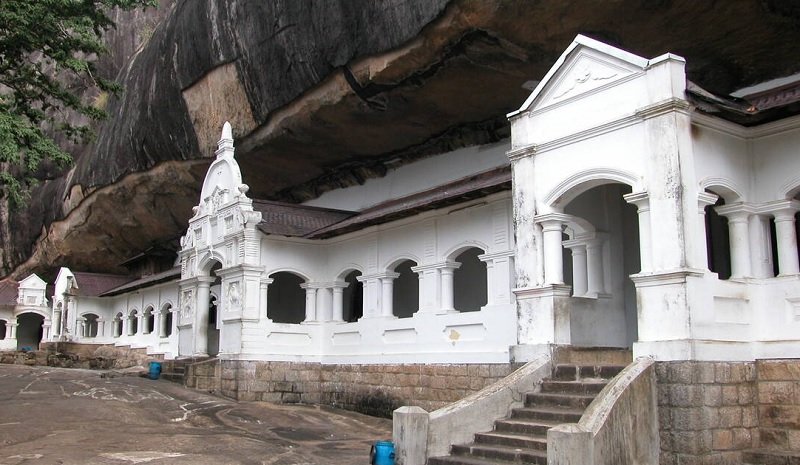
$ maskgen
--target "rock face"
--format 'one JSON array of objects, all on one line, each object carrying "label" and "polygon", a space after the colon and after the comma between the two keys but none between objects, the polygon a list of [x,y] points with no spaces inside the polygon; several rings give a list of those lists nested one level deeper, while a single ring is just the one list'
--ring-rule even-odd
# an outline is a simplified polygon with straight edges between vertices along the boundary
[{"label": "rock face", "polygon": [[102,63],[108,75],[117,73],[127,92],[107,104],[111,118],[98,128],[97,141],[79,151],[75,168],[57,179],[41,184],[25,211],[12,212],[0,207],[1,275],[23,276],[32,271],[46,273],[59,264],[93,271],[119,271],[116,264],[154,243],[180,236],[194,204],[222,122],[230,120],[234,128],[238,159],[253,196],[296,201],[310,199],[332,188],[363,182],[400,163],[463,146],[491,142],[508,136],[505,113],[516,108],[526,97],[525,82],[540,79],[576,33],[582,33],[650,58],[669,51],[687,57],[689,78],[712,93],[727,94],[739,87],[798,72],[796,45],[800,36],[800,13],[782,0],[718,2],[620,0],[616,2],[545,0],[534,2],[429,0],[320,2],[209,0],[164,0],[160,9],[119,16],[120,29],[108,37],[115,54]]}]

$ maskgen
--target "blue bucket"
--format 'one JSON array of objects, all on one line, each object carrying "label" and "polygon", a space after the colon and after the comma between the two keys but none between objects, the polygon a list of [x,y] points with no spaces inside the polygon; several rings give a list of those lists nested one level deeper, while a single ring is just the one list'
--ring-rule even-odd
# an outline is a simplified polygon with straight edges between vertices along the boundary
[{"label": "blue bucket", "polygon": [[370,465],[394,465],[395,454],[393,442],[388,441],[377,441],[372,447],[370,454]]},{"label": "blue bucket", "polygon": [[159,379],[162,370],[162,366],[161,362],[151,361],[149,364],[149,369],[148,376],[151,380],[155,380]]}]

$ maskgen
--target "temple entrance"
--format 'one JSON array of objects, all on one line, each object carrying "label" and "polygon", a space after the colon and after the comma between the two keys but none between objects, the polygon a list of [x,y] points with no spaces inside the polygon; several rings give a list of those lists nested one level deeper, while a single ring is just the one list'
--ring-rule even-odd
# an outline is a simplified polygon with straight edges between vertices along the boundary
[{"label": "temple entrance", "polygon": [[608,183],[589,188],[574,196],[564,207],[564,213],[573,219],[564,224],[563,243],[564,249],[563,268],[564,283],[572,286],[572,304],[570,329],[572,344],[584,346],[629,347],[638,339],[637,305],[635,285],[629,276],[641,271],[637,206],[627,203],[623,196],[631,192],[631,186],[617,183]]},{"label": "temple entrance", "polygon": [[218,314],[217,297],[214,292],[215,289],[212,288],[212,292],[209,303],[208,311],[207,342],[207,354],[210,356],[216,356],[219,352],[219,345],[220,331],[218,325]]},{"label": "temple entrance", "polygon": [[43,331],[44,317],[35,313],[22,313],[17,318],[17,350],[29,351],[38,349],[43,336]]}]

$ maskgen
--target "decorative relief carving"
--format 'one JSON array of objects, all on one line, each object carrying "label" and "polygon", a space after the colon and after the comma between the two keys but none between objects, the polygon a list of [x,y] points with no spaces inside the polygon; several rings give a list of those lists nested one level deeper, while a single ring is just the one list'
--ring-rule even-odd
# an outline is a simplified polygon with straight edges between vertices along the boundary
[{"label": "decorative relief carving", "polygon": [[195,301],[194,297],[194,293],[193,289],[187,289],[182,292],[181,298],[181,309],[182,319],[185,321],[190,321],[194,314]]},{"label": "decorative relief carving", "polygon": [[593,81],[602,81],[612,79],[619,74],[609,69],[590,69],[590,63],[585,63],[565,78],[564,87],[552,98],[555,100],[566,96],[576,90]]},{"label": "decorative relief carving", "polygon": [[226,293],[227,297],[227,307],[226,307],[228,311],[236,311],[241,310],[242,306],[241,297],[241,292],[240,285],[239,281],[234,281],[228,284],[228,288]]}]

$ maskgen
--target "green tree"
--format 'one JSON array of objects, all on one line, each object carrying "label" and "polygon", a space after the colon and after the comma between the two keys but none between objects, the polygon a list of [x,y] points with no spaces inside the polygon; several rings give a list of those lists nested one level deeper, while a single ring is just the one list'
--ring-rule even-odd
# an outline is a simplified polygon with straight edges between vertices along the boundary
[{"label": "green tree", "polygon": [[90,123],[107,117],[105,112],[89,103],[69,87],[67,83],[81,82],[95,87],[101,91],[116,94],[122,90],[119,85],[98,75],[94,62],[96,57],[108,52],[102,40],[103,33],[116,25],[107,15],[114,8],[128,10],[139,7],[155,6],[158,0],[0,0],[0,198],[7,197],[12,206],[17,207],[24,204],[41,164],[48,160],[63,168],[72,164],[72,156],[56,143],[50,135],[62,134],[68,141],[77,143],[86,142],[93,136]]}]

